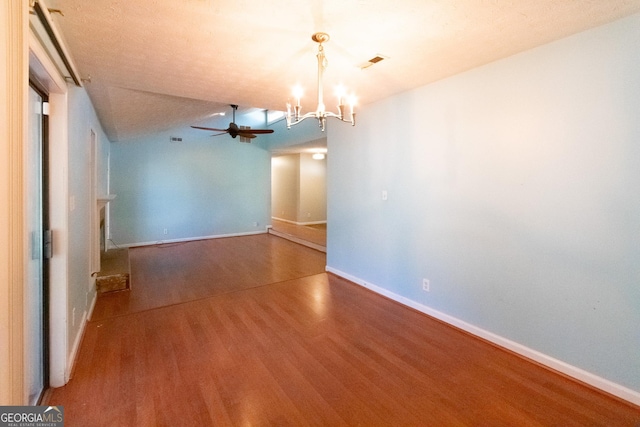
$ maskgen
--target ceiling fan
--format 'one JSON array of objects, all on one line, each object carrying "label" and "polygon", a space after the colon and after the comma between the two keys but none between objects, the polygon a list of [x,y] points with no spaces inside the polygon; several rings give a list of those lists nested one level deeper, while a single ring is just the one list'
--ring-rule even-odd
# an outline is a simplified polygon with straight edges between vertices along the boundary
[{"label": "ceiling fan", "polygon": [[229,134],[233,139],[240,135],[240,142],[251,142],[251,139],[255,138],[257,134],[269,134],[275,131],[271,129],[253,129],[247,126],[238,126],[235,122],[235,113],[239,105],[231,104],[233,111],[233,119],[228,128],[223,129],[195,126],[191,126],[192,128],[204,130],[221,132],[211,136],[216,136],[224,134]]}]

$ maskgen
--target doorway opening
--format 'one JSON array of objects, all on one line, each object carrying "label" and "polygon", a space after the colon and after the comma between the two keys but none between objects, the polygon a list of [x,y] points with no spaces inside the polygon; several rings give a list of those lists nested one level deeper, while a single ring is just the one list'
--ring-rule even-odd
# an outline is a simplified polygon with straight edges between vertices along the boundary
[{"label": "doorway opening", "polygon": [[[315,249],[326,252],[327,203],[326,192],[326,149],[325,147],[307,148],[298,152],[273,153],[271,174],[272,180],[272,192],[271,215],[272,225],[269,232]],[[326,138],[323,141],[326,146]]]}]

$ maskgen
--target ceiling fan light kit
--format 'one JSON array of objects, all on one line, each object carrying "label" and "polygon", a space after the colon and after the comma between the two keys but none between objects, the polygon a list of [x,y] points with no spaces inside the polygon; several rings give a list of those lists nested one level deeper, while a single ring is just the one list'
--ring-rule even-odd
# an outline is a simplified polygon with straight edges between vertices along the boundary
[{"label": "ceiling fan light kit", "polygon": [[299,88],[294,89],[295,105],[292,106],[290,102],[287,102],[287,109],[286,120],[288,129],[308,118],[313,117],[317,119],[319,123],[319,127],[324,131],[327,117],[332,117],[355,126],[355,118],[356,114],[354,109],[356,100],[354,95],[350,95],[347,100],[349,106],[347,111],[347,107],[345,104],[345,98],[346,90],[340,86],[337,93],[338,99],[338,114],[325,110],[325,105],[323,101],[323,72],[327,65],[327,60],[324,54],[322,43],[328,42],[330,38],[327,33],[319,32],[312,35],[312,40],[318,44],[318,52],[316,56],[318,63],[317,98],[317,104],[316,111],[301,115],[301,108],[300,99],[302,94]]}]

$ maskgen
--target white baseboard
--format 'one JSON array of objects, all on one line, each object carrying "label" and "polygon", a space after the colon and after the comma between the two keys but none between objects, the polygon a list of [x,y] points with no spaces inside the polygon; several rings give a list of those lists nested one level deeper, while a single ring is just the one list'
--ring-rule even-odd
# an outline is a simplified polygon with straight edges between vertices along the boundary
[{"label": "white baseboard", "polygon": [[89,306],[87,311],[83,312],[83,316],[81,320],[81,326],[74,340],[74,343],[68,358],[67,361],[67,368],[65,374],[65,384],[69,381],[72,376],[73,371],[77,358],[80,346],[86,330],[87,325],[91,318],[97,301],[97,292],[93,293],[93,298]]},{"label": "white baseboard", "polygon": [[306,226],[314,225],[327,224],[327,221],[312,221],[308,222],[299,222],[296,224]]},{"label": "white baseboard", "polygon": [[276,217],[272,217],[272,220],[275,220],[291,224],[298,225],[302,225],[306,226],[311,225],[326,224],[327,222],[326,220],[322,221],[321,221],[299,222],[285,219]]},{"label": "white baseboard", "polygon": [[297,237],[289,234],[280,232],[274,229],[270,229],[269,234],[280,237],[287,240],[291,241],[304,246],[309,247],[318,251],[326,253],[326,247]]},{"label": "white baseboard", "polygon": [[633,390],[557,359],[545,354],[461,320],[400,295],[329,266],[325,266],[327,271],[393,300],[444,322],[520,355],[561,373],[636,405],[640,406],[640,392]]},{"label": "white baseboard", "polygon": [[89,308],[87,318],[87,322],[91,320],[92,316],[97,300],[98,293],[97,291],[93,293],[93,298],[90,304],[89,303]]},{"label": "white baseboard", "polygon": [[220,238],[237,237],[262,234],[267,234],[267,229],[263,230],[248,232],[213,235],[184,238],[161,240],[144,242],[128,243],[115,245],[109,241],[108,249],[125,248],[147,246],[176,243],[180,243],[193,241],[215,239]]},{"label": "white baseboard", "polygon": [[81,326],[78,331],[74,340],[73,345],[71,351],[67,360],[67,366],[65,374],[65,384],[71,379],[73,371],[77,358],[80,346],[88,321],[88,319],[86,310],[83,314],[81,321]]}]

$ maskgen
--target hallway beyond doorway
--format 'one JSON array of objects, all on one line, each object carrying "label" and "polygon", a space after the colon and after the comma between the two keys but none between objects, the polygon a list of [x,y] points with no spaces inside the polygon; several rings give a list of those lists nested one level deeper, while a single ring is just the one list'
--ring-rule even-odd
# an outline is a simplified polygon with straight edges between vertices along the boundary
[{"label": "hallway beyond doorway", "polygon": [[272,226],[269,230],[269,233],[281,237],[326,253],[326,238],[327,224],[300,225],[289,222],[278,220],[272,218]]}]

